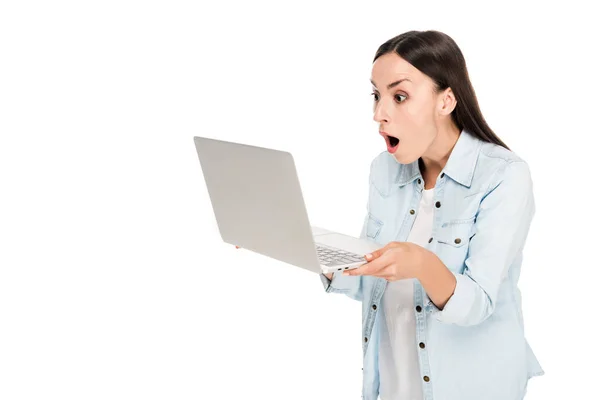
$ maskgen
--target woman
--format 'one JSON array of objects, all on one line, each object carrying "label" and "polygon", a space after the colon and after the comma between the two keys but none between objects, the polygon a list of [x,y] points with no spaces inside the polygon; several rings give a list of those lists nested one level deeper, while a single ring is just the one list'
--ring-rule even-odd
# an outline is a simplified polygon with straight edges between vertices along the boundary
[{"label": "woman", "polygon": [[520,400],[525,396],[528,379],[544,373],[524,336],[521,297],[517,284],[522,264],[522,253],[535,208],[529,166],[505,145],[488,126],[481,113],[468,74],[462,53],[451,37],[436,31],[410,31],[389,40],[377,50],[372,68],[374,116],[387,147],[371,164],[368,209],[361,235],[382,245],[360,268],[321,277],[327,292],[343,293],[363,303],[363,398],[389,400]]}]

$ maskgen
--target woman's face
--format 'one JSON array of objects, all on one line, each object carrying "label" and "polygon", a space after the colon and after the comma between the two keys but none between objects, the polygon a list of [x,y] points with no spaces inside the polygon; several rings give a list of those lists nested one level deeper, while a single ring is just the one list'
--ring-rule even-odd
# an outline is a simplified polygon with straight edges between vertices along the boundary
[{"label": "woman's face", "polygon": [[[435,84],[431,79],[395,53],[389,53],[378,58],[373,64],[371,81],[373,85],[374,107],[374,119],[379,125],[379,130],[387,145],[388,150],[400,164],[410,164],[426,153],[436,138],[438,131],[439,109],[443,102],[442,98],[444,93],[435,93]],[[400,140],[390,139],[388,135]]]}]

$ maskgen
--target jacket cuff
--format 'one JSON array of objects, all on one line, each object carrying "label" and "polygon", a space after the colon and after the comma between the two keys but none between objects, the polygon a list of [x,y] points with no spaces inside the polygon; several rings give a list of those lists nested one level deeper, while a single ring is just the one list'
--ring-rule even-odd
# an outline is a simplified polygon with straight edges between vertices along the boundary
[{"label": "jacket cuff", "polygon": [[356,283],[356,278],[351,276],[344,276],[341,271],[335,271],[332,277],[332,280],[329,280],[324,274],[320,273],[320,278],[323,284],[324,288],[327,293],[334,292],[340,292],[344,293],[351,289]]},{"label": "jacket cuff", "polygon": [[431,303],[433,314],[438,321],[450,324],[465,325],[469,325],[470,314],[476,299],[477,284],[465,275],[452,272],[456,278],[456,286],[453,294],[449,299],[441,311],[434,303]]}]

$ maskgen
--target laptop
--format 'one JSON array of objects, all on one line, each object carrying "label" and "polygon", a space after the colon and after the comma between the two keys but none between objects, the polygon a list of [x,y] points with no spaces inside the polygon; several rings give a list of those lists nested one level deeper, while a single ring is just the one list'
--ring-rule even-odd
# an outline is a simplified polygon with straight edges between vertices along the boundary
[{"label": "laptop", "polygon": [[293,157],[289,152],[210,138],[195,136],[194,141],[204,178],[222,241],[315,273],[327,273],[356,268],[366,263],[364,255],[380,247],[376,242],[351,236],[310,225]]}]

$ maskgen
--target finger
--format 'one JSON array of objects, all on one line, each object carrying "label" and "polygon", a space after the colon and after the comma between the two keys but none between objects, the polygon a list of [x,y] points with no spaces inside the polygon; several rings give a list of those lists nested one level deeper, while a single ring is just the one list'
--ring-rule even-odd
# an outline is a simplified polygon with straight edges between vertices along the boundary
[{"label": "finger", "polygon": [[381,278],[387,280],[388,282],[395,277],[390,273],[390,269],[386,267],[386,268],[381,269],[372,274],[371,276],[378,278]]},{"label": "finger", "polygon": [[372,261],[380,257],[388,250],[393,246],[393,242],[389,243],[383,247],[376,250],[370,253],[365,255],[365,257],[368,261]]},{"label": "finger", "polygon": [[385,261],[381,259],[377,259],[361,266],[355,269],[344,271],[344,275],[356,276],[359,275],[374,275],[378,273]]},{"label": "finger", "polygon": [[364,275],[365,269],[367,264],[364,264],[364,265],[357,268],[344,271],[343,270],[343,275],[347,276],[351,276]]},{"label": "finger", "polygon": [[365,255],[365,258],[368,262],[373,261],[373,260],[378,258],[383,252],[383,247],[382,249],[378,249],[372,252]]}]

